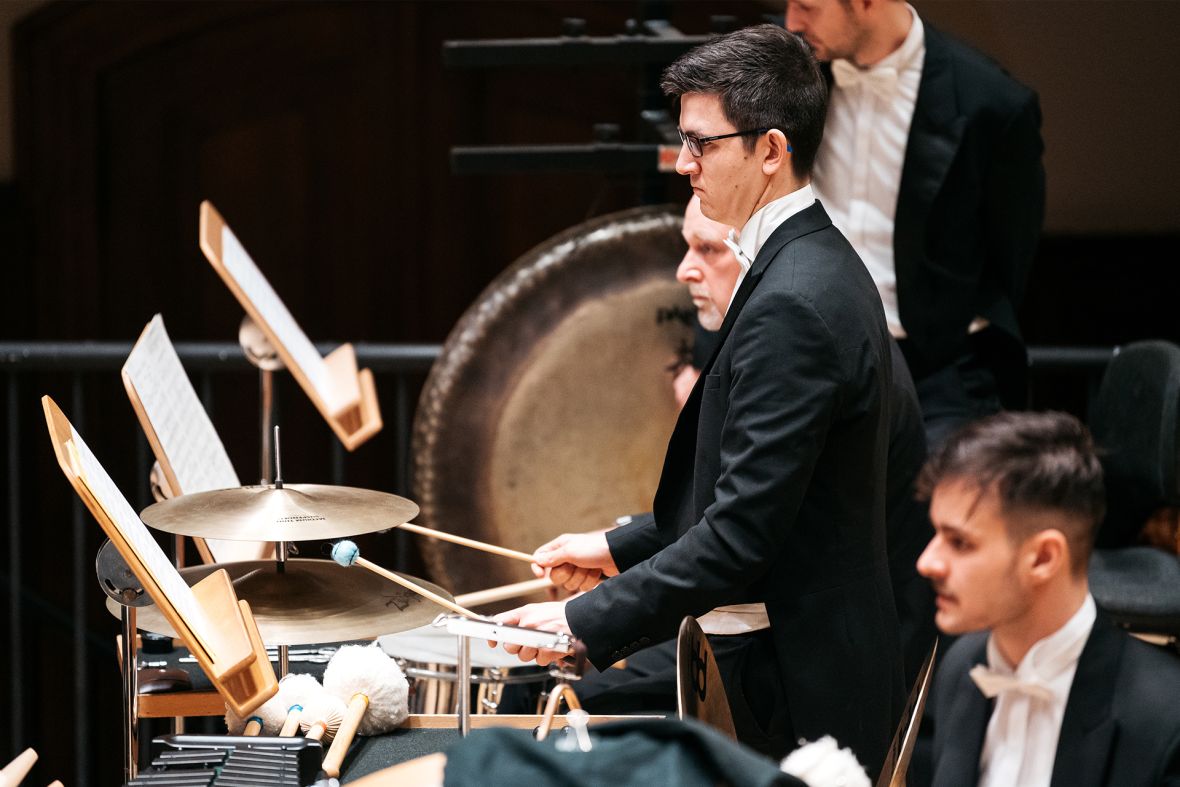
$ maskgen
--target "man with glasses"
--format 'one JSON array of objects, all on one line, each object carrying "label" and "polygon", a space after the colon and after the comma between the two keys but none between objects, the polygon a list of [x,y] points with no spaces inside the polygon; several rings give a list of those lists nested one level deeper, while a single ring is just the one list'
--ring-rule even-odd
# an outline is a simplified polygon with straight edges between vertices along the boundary
[{"label": "man with glasses", "polygon": [[[868,271],[813,197],[808,177],[822,133],[827,91],[817,64],[803,42],[777,26],[761,25],[719,37],[679,58],[665,73],[661,86],[679,103],[683,143],[676,169],[688,177],[705,217],[742,230],[739,241],[729,238],[742,269],[720,330],[719,344],[686,402],[671,438],[653,508],[654,517],[601,534],[574,536],[535,556],[540,567],[578,566],[610,577],[576,599],[525,606],[500,617],[507,622],[570,631],[585,643],[591,661],[601,670],[645,647],[674,637],[683,616],[696,616],[707,633],[733,639],[719,663],[740,740],[768,754],[781,755],[799,739],[832,735],[872,771],[880,769],[903,698],[899,633],[886,560],[885,514],[891,373],[889,336],[879,298]],[[547,661],[551,654],[507,646],[523,658]]]}]

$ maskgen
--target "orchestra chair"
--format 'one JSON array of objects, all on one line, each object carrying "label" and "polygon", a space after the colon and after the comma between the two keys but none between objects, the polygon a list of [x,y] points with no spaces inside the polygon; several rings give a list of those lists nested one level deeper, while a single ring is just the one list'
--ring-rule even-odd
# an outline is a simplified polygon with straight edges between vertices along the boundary
[{"label": "orchestra chair", "polygon": [[1108,514],[1099,529],[1089,571],[1091,591],[1099,607],[1120,626],[1148,641],[1175,647],[1180,633],[1180,561],[1175,553],[1137,543],[1140,532],[1153,513],[1180,505],[1180,347],[1165,341],[1143,341],[1117,349],[1105,373],[1089,419],[1106,481]]},{"label": "orchestra chair", "polygon": [[681,622],[677,639],[677,658],[676,662],[678,719],[694,718],[715,728],[733,740],[738,740],[729,704],[713,651],[705,634],[695,619],[687,615]]}]

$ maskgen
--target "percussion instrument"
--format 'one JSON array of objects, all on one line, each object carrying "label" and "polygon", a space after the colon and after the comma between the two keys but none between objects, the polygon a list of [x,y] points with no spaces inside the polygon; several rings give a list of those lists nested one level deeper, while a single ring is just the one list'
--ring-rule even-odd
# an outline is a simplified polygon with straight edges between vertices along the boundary
[{"label": "percussion instrument", "polygon": [[[292,559],[285,562],[282,572],[275,561],[251,561],[197,566],[179,571],[187,583],[194,584],[215,570],[224,569],[228,572],[237,596],[249,603],[263,641],[269,644],[295,645],[368,638],[415,628],[429,623],[440,613],[439,607],[413,592],[370,572],[344,568],[329,560]],[[137,627],[145,631],[174,636],[171,626],[154,605],[137,608]],[[446,590],[410,576],[414,583],[445,598],[452,598]],[[117,617],[121,614],[118,602],[108,599],[108,609]]]},{"label": "percussion instrument", "polygon": [[[429,625],[420,628],[378,637],[378,645],[400,665],[410,683],[409,709],[411,713],[426,714],[455,713],[458,699],[455,691],[458,639],[444,629]],[[472,672],[472,683],[478,686],[474,712],[478,714],[495,713],[505,686],[512,684],[539,684],[550,679],[549,671],[532,664],[526,664],[500,648],[492,648],[483,640],[471,639],[470,643]]]},{"label": "percussion instrument", "polygon": [[[681,209],[645,207],[601,217],[574,227],[531,250],[500,275],[471,306],[453,329],[424,387],[415,418],[412,449],[414,494],[422,509],[418,524],[529,553],[559,533],[603,528],[621,514],[649,510],[677,412],[672,386],[674,371],[690,357],[695,313],[686,287],[674,279],[684,248]],[[526,566],[429,541],[421,544],[432,577],[458,593],[532,578]]]},{"label": "percussion instrument", "polygon": [[413,519],[418,513],[418,506],[408,500],[389,493],[348,487],[311,484],[286,484],[242,487],[187,494],[153,504],[140,513],[143,522],[152,528],[174,534],[240,541],[302,541],[335,538],[389,529]]}]

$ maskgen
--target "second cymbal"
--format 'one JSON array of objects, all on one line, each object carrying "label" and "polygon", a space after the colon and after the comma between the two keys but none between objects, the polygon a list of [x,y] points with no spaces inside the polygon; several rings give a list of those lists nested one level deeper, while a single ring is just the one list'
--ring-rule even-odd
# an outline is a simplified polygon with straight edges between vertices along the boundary
[{"label": "second cymbal", "polygon": [[357,535],[392,528],[413,519],[418,513],[419,507],[410,500],[388,493],[350,487],[309,484],[286,484],[279,489],[272,485],[234,488],[187,494],[151,505],[141,513],[141,518],[150,527],[169,533],[218,539],[250,541],[304,541]]},{"label": "second cymbal", "polygon": [[[369,638],[411,629],[430,623],[444,609],[409,590],[362,569],[342,567],[329,560],[293,559],[285,562],[282,572],[275,561],[254,561],[202,565],[181,569],[185,583],[192,585],[219,569],[227,570],[238,598],[248,601],[264,642],[270,645],[296,645]],[[146,631],[175,636],[172,626],[154,604],[137,608],[137,627]],[[442,588],[420,579],[403,575],[425,589],[451,599],[450,594]],[[112,599],[108,599],[108,610],[117,617],[121,607]]]}]

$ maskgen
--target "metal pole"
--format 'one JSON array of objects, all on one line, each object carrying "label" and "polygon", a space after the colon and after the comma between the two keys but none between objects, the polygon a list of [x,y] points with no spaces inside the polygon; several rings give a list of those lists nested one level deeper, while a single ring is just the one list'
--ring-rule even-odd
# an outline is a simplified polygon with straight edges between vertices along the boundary
[{"label": "metal pole", "polygon": [[127,782],[137,777],[138,765],[138,679],[136,612],[134,608],[124,605],[122,609],[122,647],[123,683],[124,739],[124,775]]},{"label": "metal pole", "polygon": [[[72,603],[73,625],[73,661],[75,704],[74,726],[76,759],[75,766],[75,784],[83,786],[89,784],[93,765],[90,754],[90,726],[93,715],[89,709],[91,694],[89,690],[86,629],[86,595],[81,578],[88,573],[88,564],[93,557],[86,548],[88,527],[80,498],[75,495],[73,503],[72,534],[72,568],[73,586]],[[84,400],[81,374],[75,373],[72,377],[72,417],[76,428],[81,430],[84,423]]]},{"label": "metal pole", "polygon": [[471,723],[470,719],[471,707],[471,672],[470,643],[468,637],[459,634],[458,661],[456,679],[456,689],[458,697],[457,710],[459,722],[459,730],[462,737],[466,737],[470,733]]},{"label": "metal pole", "polygon": [[266,485],[270,476],[272,461],[272,444],[271,431],[273,427],[273,373],[270,369],[259,368],[261,438],[260,484]]},{"label": "metal pole", "polygon": [[11,704],[9,713],[12,724],[12,753],[21,752],[27,743],[22,740],[26,732],[24,714],[23,645],[21,608],[22,586],[22,549],[20,511],[21,507],[20,446],[19,388],[17,376],[15,372],[8,374],[7,388],[8,468],[8,527],[9,615],[10,627],[9,646],[11,662]]}]

